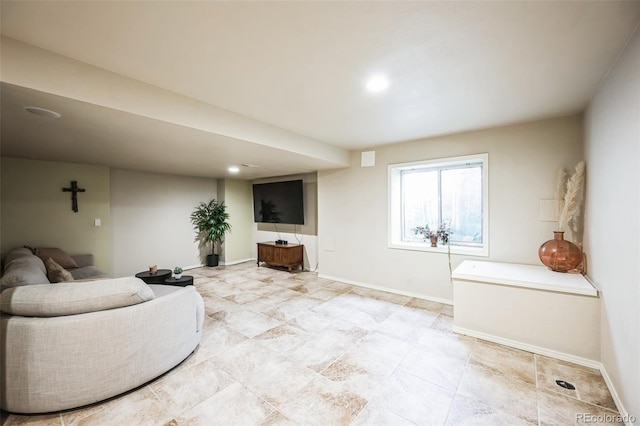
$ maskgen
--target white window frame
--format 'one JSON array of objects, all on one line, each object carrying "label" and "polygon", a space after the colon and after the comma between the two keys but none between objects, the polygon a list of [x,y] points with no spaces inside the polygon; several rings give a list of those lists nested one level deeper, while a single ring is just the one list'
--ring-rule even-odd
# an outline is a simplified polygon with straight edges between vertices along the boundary
[{"label": "white window frame", "polygon": [[452,254],[489,257],[489,164],[488,153],[427,160],[413,162],[393,164],[388,166],[388,247],[394,249],[411,250],[442,253],[447,253],[449,249],[445,244],[437,247],[431,247],[430,242],[412,242],[402,241],[402,212],[401,171],[422,167],[453,167],[473,163],[482,163],[482,193],[483,242],[481,247],[474,247],[451,245],[450,249]]}]

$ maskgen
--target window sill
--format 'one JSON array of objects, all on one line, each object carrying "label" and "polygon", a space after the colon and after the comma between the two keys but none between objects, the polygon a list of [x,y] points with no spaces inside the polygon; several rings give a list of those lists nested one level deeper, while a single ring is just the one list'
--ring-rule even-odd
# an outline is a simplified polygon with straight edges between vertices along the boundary
[{"label": "window sill", "polygon": [[[436,253],[447,254],[448,252],[448,247],[446,246],[431,247],[430,244],[405,242],[393,242],[388,244],[388,247],[392,249],[405,250],[419,251]],[[487,257],[489,256],[488,247],[486,246],[480,248],[470,247],[466,247],[451,245],[451,254],[468,256]]]}]

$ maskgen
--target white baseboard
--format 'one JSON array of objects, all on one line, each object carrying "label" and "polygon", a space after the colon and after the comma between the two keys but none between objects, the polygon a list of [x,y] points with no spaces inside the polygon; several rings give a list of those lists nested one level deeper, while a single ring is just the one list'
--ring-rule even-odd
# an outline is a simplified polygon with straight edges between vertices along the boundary
[{"label": "white baseboard", "polygon": [[630,421],[631,417],[628,412],[625,408],[616,390],[614,385],[603,364],[601,364],[599,369],[606,384],[615,403],[619,413],[626,426],[633,426],[633,423]]},{"label": "white baseboard", "polygon": [[247,258],[245,259],[237,260],[229,262],[220,262],[220,265],[223,266],[229,266],[238,264],[252,261],[255,262],[256,260],[256,258]]},{"label": "white baseboard", "polygon": [[204,265],[198,264],[194,265],[185,266],[184,265],[183,270],[187,270],[199,268],[203,266]]},{"label": "white baseboard", "polygon": [[351,280],[338,277],[335,277],[323,274],[318,274],[319,278],[327,279],[335,281],[339,281],[345,283],[357,286],[391,293],[415,298],[432,301],[440,303],[449,305],[453,305],[453,300],[427,296],[421,294],[399,290],[391,288],[373,285],[366,283]]},{"label": "white baseboard", "polygon": [[522,342],[504,338],[489,334],[455,326],[452,327],[454,332],[478,338],[511,347],[565,361],[592,368],[599,369],[601,368],[601,362],[553,350]]}]

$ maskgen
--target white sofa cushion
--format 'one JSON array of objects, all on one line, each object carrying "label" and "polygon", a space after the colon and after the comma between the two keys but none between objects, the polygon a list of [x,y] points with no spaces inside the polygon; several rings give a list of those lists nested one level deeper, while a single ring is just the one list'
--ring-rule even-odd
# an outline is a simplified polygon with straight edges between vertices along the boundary
[{"label": "white sofa cushion", "polygon": [[100,311],[133,305],[154,299],[154,294],[151,288],[140,279],[133,277],[126,277],[78,283],[72,282],[53,285],[33,285],[17,287],[5,290],[0,295],[0,311],[13,315],[36,317],[51,317],[71,315]]}]

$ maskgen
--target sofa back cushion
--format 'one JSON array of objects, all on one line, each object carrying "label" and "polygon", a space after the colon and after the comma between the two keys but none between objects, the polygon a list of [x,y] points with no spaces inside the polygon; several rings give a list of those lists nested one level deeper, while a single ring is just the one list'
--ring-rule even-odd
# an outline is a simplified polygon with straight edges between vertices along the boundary
[{"label": "sofa back cushion", "polygon": [[52,317],[70,315],[99,311],[129,306],[151,300],[155,297],[151,288],[140,279],[133,277],[125,277],[78,283],[72,282],[49,285],[34,285],[11,288],[4,291],[0,294],[0,310],[8,314],[35,317]]},{"label": "sofa back cushion", "polygon": [[34,255],[27,249],[22,248],[12,250],[7,256],[4,268],[4,273],[0,282],[0,290],[7,288],[35,284],[50,284],[46,275],[47,271],[44,264],[40,258]]},{"label": "sofa back cushion", "polygon": [[71,256],[61,249],[54,247],[49,248],[35,248],[34,254],[40,258],[44,262],[50,258],[54,260],[59,265],[66,269],[71,269],[79,267],[75,260]]}]

